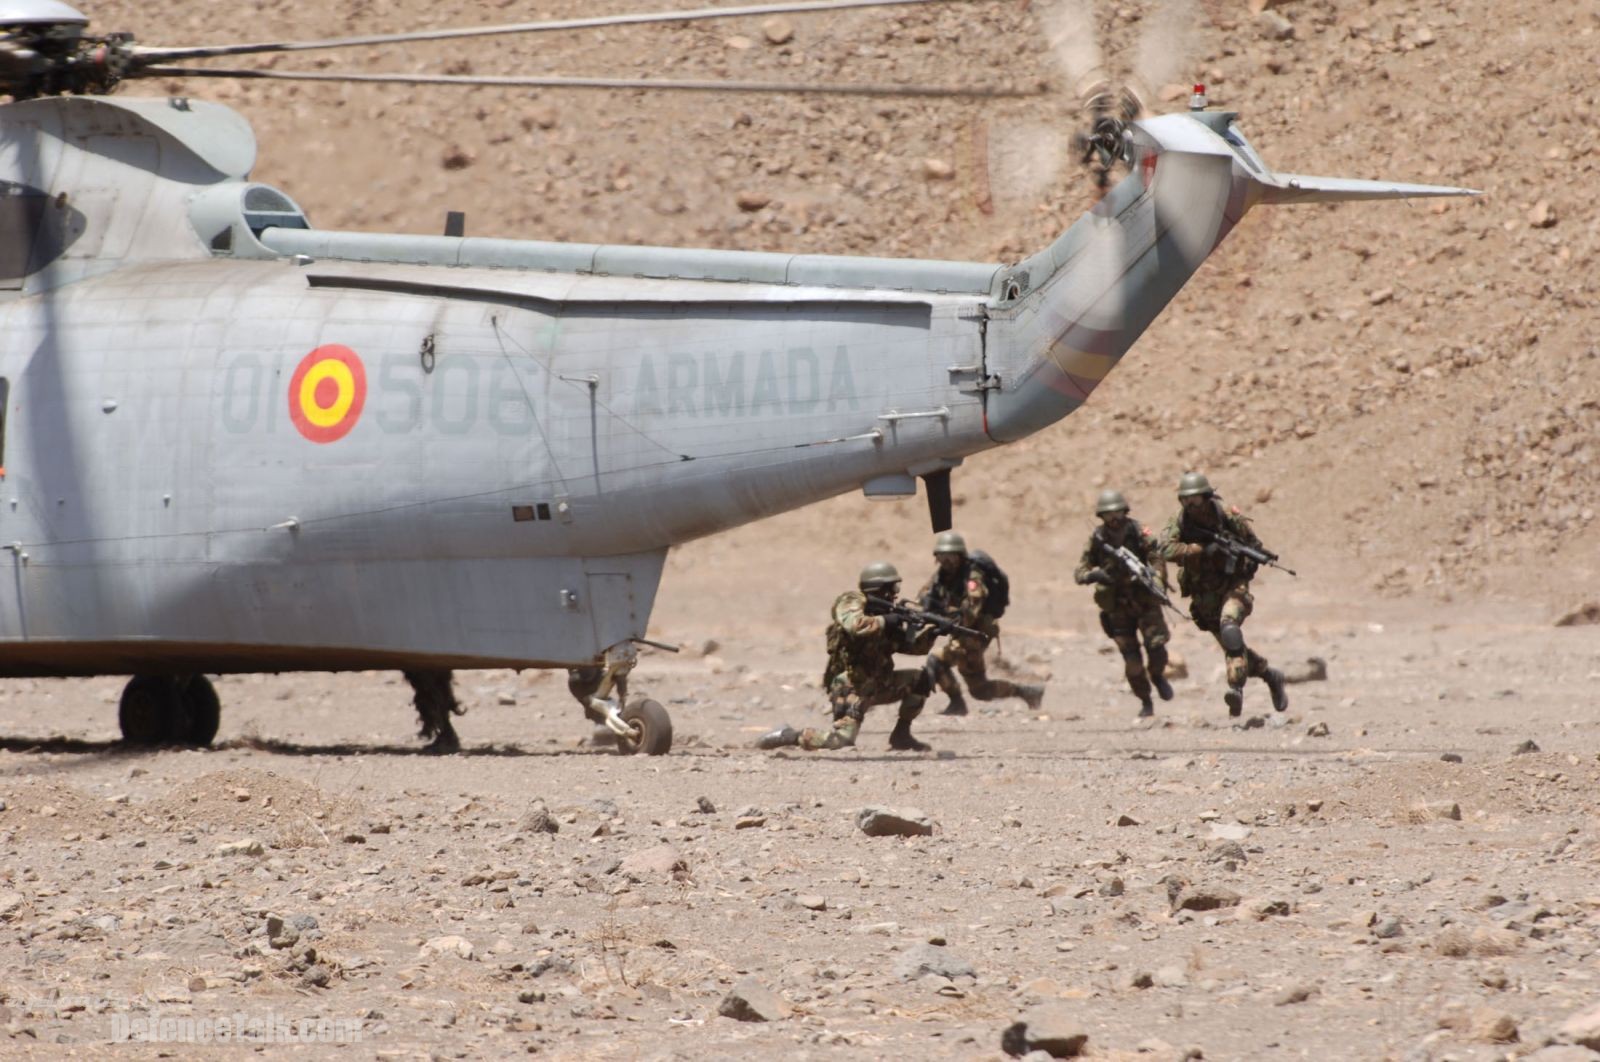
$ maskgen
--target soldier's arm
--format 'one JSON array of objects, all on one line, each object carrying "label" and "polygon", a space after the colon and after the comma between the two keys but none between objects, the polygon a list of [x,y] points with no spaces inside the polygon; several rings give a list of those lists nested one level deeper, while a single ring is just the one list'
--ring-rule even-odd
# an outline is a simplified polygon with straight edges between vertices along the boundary
[{"label": "soldier's arm", "polygon": [[937,573],[926,581],[918,592],[915,600],[924,611],[936,611],[933,591]]},{"label": "soldier's arm", "polygon": [[1158,542],[1159,554],[1163,560],[1174,562],[1181,567],[1204,555],[1204,548],[1200,544],[1186,543],[1181,540],[1178,522],[1174,520],[1165,529]]},{"label": "soldier's arm", "polygon": [[988,594],[988,589],[981,578],[974,572],[969,572],[966,578],[965,594],[958,615],[959,622],[964,626],[975,627],[982,610]]},{"label": "soldier's arm", "polygon": [[1163,587],[1170,587],[1167,558],[1161,548],[1159,539],[1146,528],[1140,528],[1140,538],[1147,561],[1155,571],[1159,580]]},{"label": "soldier's arm", "polygon": [[1249,520],[1235,508],[1230,510],[1228,514],[1232,532],[1239,540],[1259,548],[1262,544],[1260,538],[1255,534]]},{"label": "soldier's arm", "polygon": [[867,615],[864,596],[858,600],[848,597],[835,604],[833,616],[835,622],[849,635],[860,637],[881,633],[885,627],[885,617]]},{"label": "soldier's arm", "polygon": [[903,652],[914,655],[920,655],[928,653],[933,647],[939,636],[937,629],[928,626],[914,627],[907,625]]},{"label": "soldier's arm", "polygon": [[1088,545],[1080,558],[1080,562],[1074,572],[1074,582],[1079,585],[1085,585],[1090,583],[1090,573],[1101,569],[1097,558],[1096,541],[1091,537]]}]

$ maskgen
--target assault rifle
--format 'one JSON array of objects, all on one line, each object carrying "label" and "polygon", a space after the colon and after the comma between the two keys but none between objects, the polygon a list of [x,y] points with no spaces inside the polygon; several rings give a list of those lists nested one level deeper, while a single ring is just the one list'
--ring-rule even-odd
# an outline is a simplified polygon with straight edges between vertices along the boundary
[{"label": "assault rifle", "polygon": [[960,635],[980,640],[987,644],[989,638],[982,631],[959,624],[948,617],[921,609],[914,603],[907,601],[890,602],[880,598],[867,595],[867,614],[875,616],[895,616],[909,622],[933,627],[942,635]]},{"label": "assault rifle", "polygon": [[1193,531],[1205,541],[1217,545],[1227,559],[1227,570],[1230,574],[1237,569],[1241,561],[1278,568],[1297,578],[1297,572],[1279,563],[1279,556],[1263,547],[1249,544],[1226,533],[1202,527],[1192,527]]},{"label": "assault rifle", "polygon": [[1154,571],[1125,545],[1113,547],[1107,541],[1097,539],[1100,548],[1123,566],[1138,585],[1168,608],[1178,612],[1165,587]]}]

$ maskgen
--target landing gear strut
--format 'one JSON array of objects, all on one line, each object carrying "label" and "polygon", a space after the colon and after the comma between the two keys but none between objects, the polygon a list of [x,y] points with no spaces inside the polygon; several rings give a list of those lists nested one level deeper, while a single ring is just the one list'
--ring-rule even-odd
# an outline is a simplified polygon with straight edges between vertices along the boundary
[{"label": "landing gear strut", "polygon": [[637,661],[637,652],[630,642],[622,642],[607,651],[602,664],[569,669],[568,689],[583,707],[586,717],[612,733],[618,751],[627,756],[643,751],[647,755],[662,755],[670,750],[672,742],[672,726],[669,714],[658,702],[646,698],[629,703],[627,697],[627,678]]},{"label": "landing gear strut", "polygon": [[214,740],[220,721],[220,702],[213,684],[203,675],[140,675],[132,678],[124,688],[119,705],[119,720],[124,742],[131,746],[147,747],[165,744],[206,747]]}]

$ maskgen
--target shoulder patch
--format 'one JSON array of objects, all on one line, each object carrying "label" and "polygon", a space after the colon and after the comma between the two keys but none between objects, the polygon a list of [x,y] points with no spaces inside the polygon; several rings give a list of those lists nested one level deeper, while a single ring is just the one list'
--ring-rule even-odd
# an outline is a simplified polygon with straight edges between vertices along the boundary
[{"label": "shoulder patch", "polygon": [[1144,535],[1149,536],[1153,533],[1149,526],[1144,526],[1140,529]]},{"label": "shoulder patch", "polygon": [[1237,516],[1242,515],[1240,509],[1236,506],[1230,506],[1229,511],[1232,515]]},{"label": "shoulder patch", "polygon": [[976,591],[980,585],[977,579],[968,579],[967,588],[970,591]]}]

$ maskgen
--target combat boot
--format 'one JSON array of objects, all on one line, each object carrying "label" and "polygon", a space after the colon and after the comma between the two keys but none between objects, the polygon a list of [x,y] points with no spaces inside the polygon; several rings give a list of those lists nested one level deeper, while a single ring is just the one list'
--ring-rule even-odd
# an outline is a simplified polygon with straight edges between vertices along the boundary
[{"label": "combat boot", "polygon": [[922,752],[931,751],[931,746],[917,739],[912,735],[910,720],[900,719],[889,736],[889,746],[892,750]]},{"label": "combat boot", "polygon": [[1150,679],[1154,686],[1157,693],[1163,701],[1171,701],[1174,696],[1174,690],[1164,674],[1158,673],[1150,674]]},{"label": "combat boot", "polygon": [[800,740],[800,732],[791,726],[786,724],[761,736],[755,744],[758,749],[767,750],[798,745]]},{"label": "combat boot", "polygon": [[1268,685],[1274,709],[1279,712],[1285,712],[1289,704],[1289,700],[1285,685],[1285,679],[1283,674],[1280,670],[1273,668],[1268,668],[1263,675],[1264,681]]},{"label": "combat boot", "polygon": [[1151,699],[1147,694],[1141,698],[1141,706],[1138,715],[1141,718],[1145,718],[1152,717],[1154,713],[1153,704]]},{"label": "combat boot", "polygon": [[1230,686],[1224,696],[1230,717],[1238,717],[1242,714],[1243,702],[1243,688]]},{"label": "combat boot", "polygon": [[1041,706],[1045,688],[1041,685],[1031,685],[1023,685],[1018,688],[1018,694],[1024,701],[1029,710],[1038,710]]},{"label": "combat boot", "polygon": [[958,690],[950,694],[949,704],[940,714],[949,716],[965,716],[969,714],[969,709],[963,694]]}]

